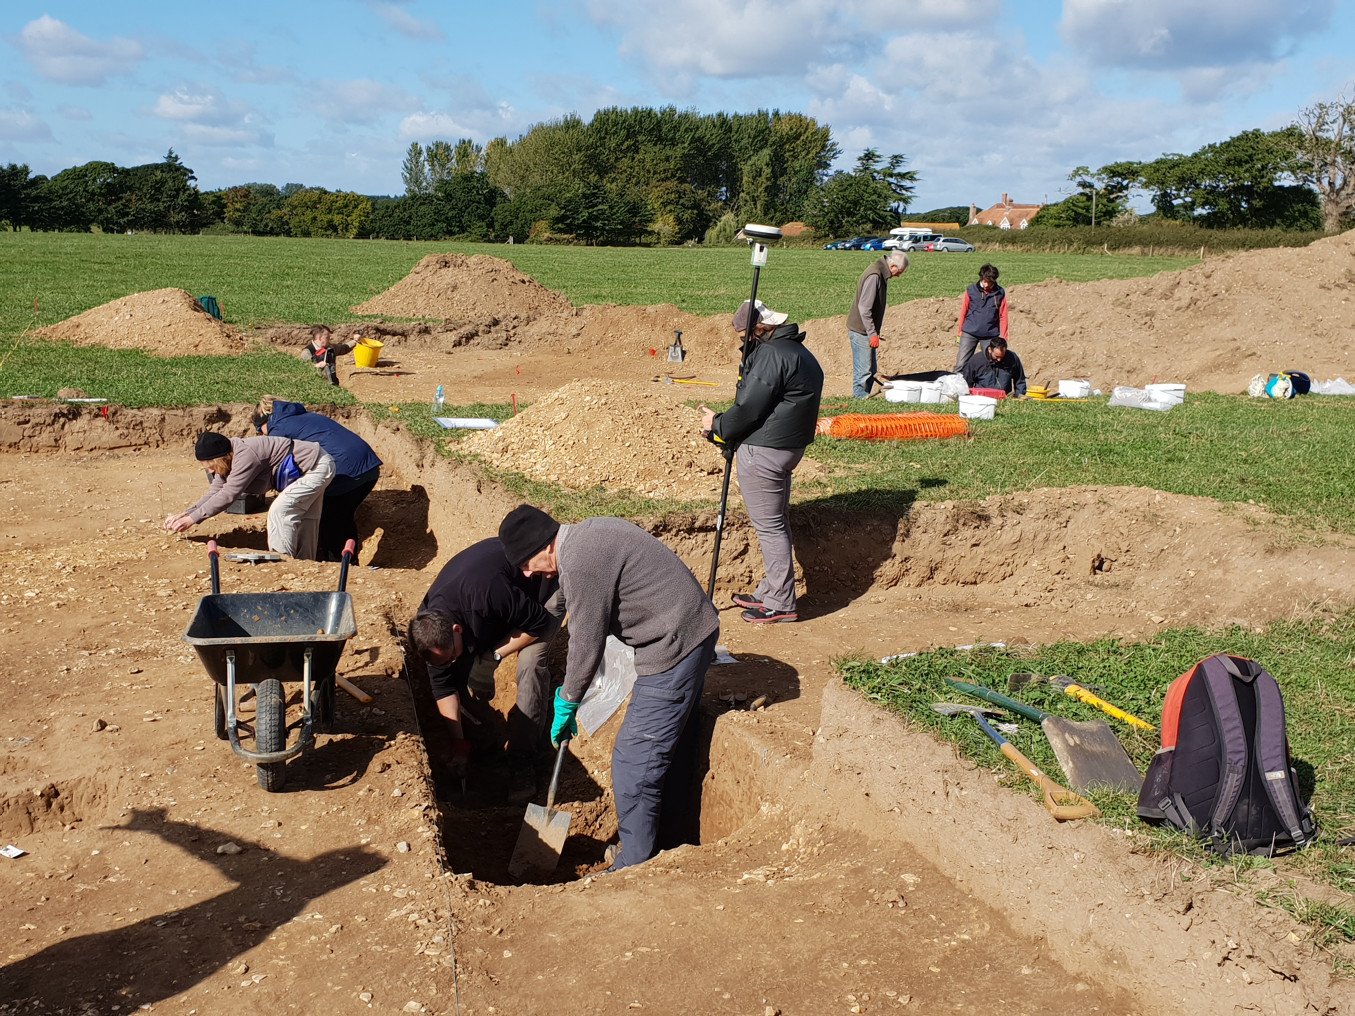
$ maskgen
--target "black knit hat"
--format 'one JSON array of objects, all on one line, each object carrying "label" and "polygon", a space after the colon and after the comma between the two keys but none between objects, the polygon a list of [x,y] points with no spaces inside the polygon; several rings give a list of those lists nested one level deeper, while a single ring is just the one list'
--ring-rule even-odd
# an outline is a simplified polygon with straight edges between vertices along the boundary
[{"label": "black knit hat", "polygon": [[553,517],[533,506],[524,504],[518,506],[506,515],[499,528],[499,537],[508,560],[514,568],[520,568],[532,557],[549,545],[559,531],[560,525]]},{"label": "black knit hat", "polygon": [[195,447],[195,457],[198,462],[207,462],[227,455],[232,452],[232,446],[230,440],[225,436],[215,432],[203,432],[198,436]]}]

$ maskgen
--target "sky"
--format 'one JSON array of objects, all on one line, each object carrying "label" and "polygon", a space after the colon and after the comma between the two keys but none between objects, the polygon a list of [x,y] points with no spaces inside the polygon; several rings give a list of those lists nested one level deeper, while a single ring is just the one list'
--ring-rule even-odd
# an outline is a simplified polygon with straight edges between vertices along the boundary
[{"label": "sky", "polygon": [[0,4],[0,164],[18,162],[46,175],[96,159],[127,166],[157,161],[172,147],[206,190],[248,182],[295,183],[370,194],[401,194],[401,162],[411,141],[517,138],[535,123],[612,106],[675,106],[707,113],[775,109],[805,113],[830,126],[847,169],[865,147],[904,155],[918,178],[912,212],[952,205],[1058,201],[1069,192],[1072,168],[1194,150],[1251,128],[1281,128],[1312,102],[1355,96],[1355,0],[665,0],[558,0],[554,3],[453,0],[235,0],[220,4],[171,0],[3,0]]}]

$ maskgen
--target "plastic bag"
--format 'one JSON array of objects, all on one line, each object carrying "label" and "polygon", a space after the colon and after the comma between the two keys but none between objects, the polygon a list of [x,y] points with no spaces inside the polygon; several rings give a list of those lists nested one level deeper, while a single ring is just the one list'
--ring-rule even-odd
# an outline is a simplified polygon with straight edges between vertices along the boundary
[{"label": "plastic bag", "polygon": [[1175,403],[1164,402],[1154,398],[1153,393],[1145,389],[1126,386],[1116,386],[1113,390],[1107,404],[1113,406],[1146,409],[1165,412],[1170,410]]},{"label": "plastic bag", "polygon": [[969,388],[963,377],[959,374],[947,374],[936,380],[939,385],[942,401],[953,402],[957,400],[959,396],[969,394]]},{"label": "plastic bag", "polygon": [[634,650],[613,636],[608,636],[602,659],[591,683],[585,692],[576,715],[577,721],[585,734],[590,736],[606,723],[629,694],[636,680]]}]

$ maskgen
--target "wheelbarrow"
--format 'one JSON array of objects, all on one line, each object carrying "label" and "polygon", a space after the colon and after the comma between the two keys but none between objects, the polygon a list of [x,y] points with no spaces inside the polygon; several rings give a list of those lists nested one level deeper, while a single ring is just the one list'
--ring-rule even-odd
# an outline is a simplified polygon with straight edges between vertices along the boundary
[{"label": "wheelbarrow", "polygon": [[[285,784],[285,763],[313,745],[317,729],[328,729],[334,718],[337,666],[347,640],[357,632],[351,597],[344,591],[349,566],[355,551],[355,541],[349,540],[342,555],[337,592],[220,593],[218,544],[213,540],[208,543],[212,595],[202,597],[184,635],[214,682],[213,704],[216,737],[229,741],[235,755],[255,763],[258,785],[267,792],[279,792]],[[252,749],[241,744],[238,691],[241,684],[254,686],[256,704]],[[289,745],[284,682],[302,682],[302,708],[297,739]]]}]

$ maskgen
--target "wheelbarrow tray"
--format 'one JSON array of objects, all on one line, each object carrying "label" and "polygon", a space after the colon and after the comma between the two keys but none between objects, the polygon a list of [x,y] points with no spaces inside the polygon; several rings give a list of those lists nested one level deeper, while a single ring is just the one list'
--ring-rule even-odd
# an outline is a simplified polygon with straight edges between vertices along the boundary
[{"label": "wheelbarrow tray", "polygon": [[217,684],[227,684],[227,652],[234,651],[237,683],[253,683],[272,678],[290,682],[303,679],[306,651],[311,649],[313,681],[331,682],[347,640],[357,632],[351,596],[347,591],[214,594],[202,597],[183,637],[195,649],[205,669]]}]

